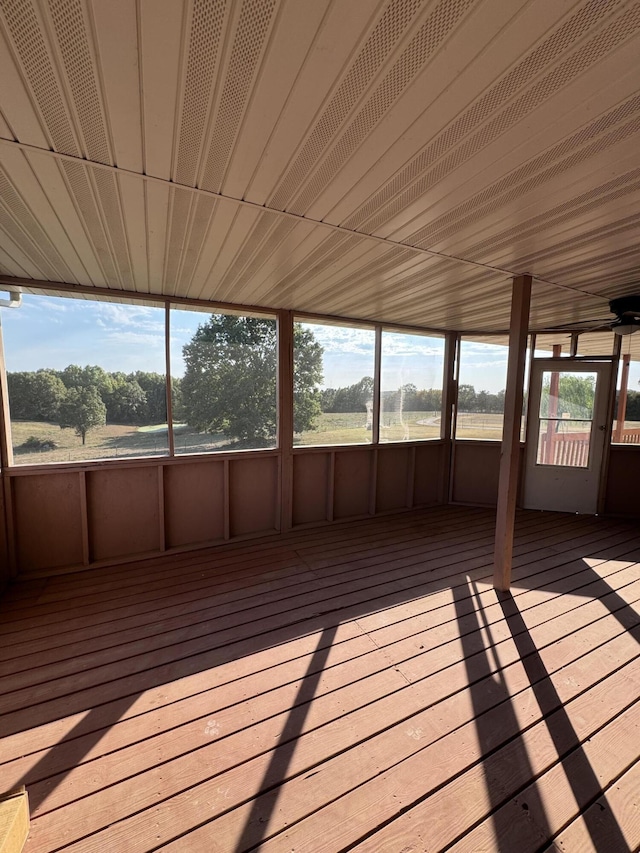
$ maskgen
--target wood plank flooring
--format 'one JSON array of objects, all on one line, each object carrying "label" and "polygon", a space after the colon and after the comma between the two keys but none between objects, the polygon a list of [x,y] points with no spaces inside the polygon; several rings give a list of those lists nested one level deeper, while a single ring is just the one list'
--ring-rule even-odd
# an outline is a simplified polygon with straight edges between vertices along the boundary
[{"label": "wood plank flooring", "polygon": [[25,581],[11,588],[0,604],[0,790],[26,783],[33,816],[26,853],[110,851],[114,853],[288,851],[495,851],[503,853],[544,851],[623,853],[640,848],[640,530],[626,521],[533,512],[518,513],[512,593],[499,596],[491,587],[494,513],[479,509],[439,507],[94,571]]}]

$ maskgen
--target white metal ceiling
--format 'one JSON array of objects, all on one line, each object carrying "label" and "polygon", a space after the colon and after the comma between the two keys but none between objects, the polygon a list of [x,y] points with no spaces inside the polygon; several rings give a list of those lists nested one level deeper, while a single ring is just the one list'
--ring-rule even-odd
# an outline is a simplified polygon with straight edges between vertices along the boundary
[{"label": "white metal ceiling", "polygon": [[172,295],[463,330],[491,331],[508,328],[510,276],[524,271],[536,275],[531,328],[606,315],[609,298],[640,290],[637,249],[640,226],[640,2],[603,0],[251,0],[0,0],[0,274],[155,294]]}]

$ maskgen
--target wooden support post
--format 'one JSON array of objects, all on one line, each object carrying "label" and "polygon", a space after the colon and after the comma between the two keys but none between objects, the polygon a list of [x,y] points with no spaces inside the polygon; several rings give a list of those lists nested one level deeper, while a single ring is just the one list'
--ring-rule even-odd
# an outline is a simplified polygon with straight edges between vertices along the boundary
[{"label": "wooden support post", "polygon": [[509,343],[509,348],[502,445],[501,449],[494,557],[494,588],[506,591],[510,588],[512,555],[519,468],[520,442],[520,432],[529,312],[532,284],[532,276],[524,275],[513,279]]},{"label": "wooden support post", "polygon": [[616,427],[613,438],[613,441],[617,443],[621,442],[624,434],[624,425],[626,413],[630,360],[630,354],[624,354],[622,357],[622,369],[620,390],[618,400],[616,419]]}]

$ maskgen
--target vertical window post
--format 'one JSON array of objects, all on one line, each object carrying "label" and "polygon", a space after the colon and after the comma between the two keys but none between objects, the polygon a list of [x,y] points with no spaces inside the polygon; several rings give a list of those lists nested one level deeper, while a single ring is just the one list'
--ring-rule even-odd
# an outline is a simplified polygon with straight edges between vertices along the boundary
[{"label": "vertical window post", "polygon": [[172,394],[171,361],[171,356],[170,351],[171,347],[170,328],[170,312],[171,306],[169,301],[165,305],[165,362],[166,384],[166,406],[169,456],[173,457],[175,454],[175,449],[173,425]]},{"label": "vertical window post", "polygon": [[380,429],[381,371],[382,333],[382,327],[376,324],[375,331],[374,377],[373,397],[372,424],[372,442],[375,446],[379,443]]},{"label": "vertical window post", "polygon": [[0,565],[0,591],[7,578],[16,575],[15,547],[12,533],[11,512],[11,484],[6,468],[13,464],[13,453],[8,395],[7,375],[2,334],[1,313],[0,307],[0,488],[2,492],[0,499],[0,506],[2,510],[0,517],[0,524],[3,529],[0,533],[0,558],[2,562],[8,557],[8,570],[5,574]]},{"label": "vertical window post", "polygon": [[13,465],[13,451],[11,435],[11,428],[8,395],[7,375],[3,344],[1,308],[0,309],[0,466],[3,472],[9,466]]},{"label": "vertical window post", "polygon": [[293,436],[294,418],[293,414],[294,392],[293,347],[294,330],[293,313],[288,310],[283,310],[278,313],[277,338],[277,357],[278,363],[277,384],[278,392],[277,396],[278,408],[277,414],[278,434],[278,445],[281,456],[280,507],[280,531],[291,530],[293,523],[292,499],[293,495]]},{"label": "vertical window post", "polygon": [[445,339],[445,345],[440,420],[440,437],[444,441],[441,490],[441,502],[448,503],[450,487],[452,460],[452,437],[454,429],[453,421],[456,398],[456,376],[457,352],[459,344],[459,335],[454,332],[448,332]]}]

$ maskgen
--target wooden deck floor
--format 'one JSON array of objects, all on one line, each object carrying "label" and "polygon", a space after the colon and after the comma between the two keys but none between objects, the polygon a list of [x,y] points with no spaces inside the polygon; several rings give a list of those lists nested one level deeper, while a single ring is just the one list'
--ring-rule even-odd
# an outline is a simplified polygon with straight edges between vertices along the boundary
[{"label": "wooden deck floor", "polygon": [[494,514],[485,510],[445,507],[292,534],[282,538],[16,585],[0,605],[0,788],[27,784],[33,819],[26,853],[57,851],[260,851],[498,851],[508,853],[545,850],[614,852],[638,849],[640,842],[640,533],[635,525],[603,519],[524,512],[519,515],[512,595],[497,596],[489,584]]}]

